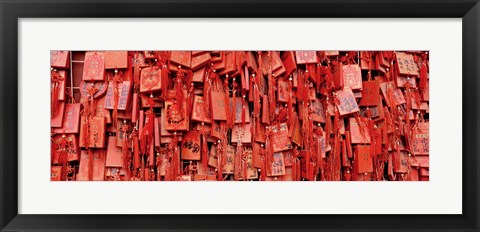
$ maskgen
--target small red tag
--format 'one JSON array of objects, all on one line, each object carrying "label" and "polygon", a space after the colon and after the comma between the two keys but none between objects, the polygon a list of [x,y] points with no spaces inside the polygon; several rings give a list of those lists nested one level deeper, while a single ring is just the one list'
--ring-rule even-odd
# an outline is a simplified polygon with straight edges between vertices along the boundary
[{"label": "small red tag", "polygon": [[170,100],[166,100],[165,103],[165,108],[166,122],[165,126],[166,130],[187,130],[188,126],[188,118],[186,115],[186,106],[185,102],[182,107],[177,106],[174,102]]},{"label": "small red tag", "polygon": [[[89,139],[89,144],[84,144],[84,142],[82,138],[84,137],[84,133],[88,133],[82,129],[84,128],[82,125],[80,132],[80,146],[82,147],[99,148],[104,148],[105,146],[105,132],[106,126],[105,121],[105,117],[98,117],[96,116],[89,119],[89,125],[88,129]],[[82,117],[81,123],[86,123],[86,121],[84,117]]]},{"label": "small red tag", "polygon": [[296,60],[297,64],[302,64],[317,63],[318,61],[316,51],[295,51],[296,56]]},{"label": "small red tag", "polygon": [[359,105],[362,106],[376,106],[380,100],[380,85],[378,80],[374,80],[372,81],[365,81],[363,82],[362,97],[360,100]]},{"label": "small red tag", "polygon": [[345,87],[349,87],[353,90],[361,90],[362,88],[362,81],[361,70],[359,66],[355,64],[356,65],[344,65],[342,66],[342,70],[343,82]]},{"label": "small red tag", "polygon": [[352,91],[350,88],[345,88],[344,90],[340,90],[336,92],[337,97],[338,101],[337,107],[341,116],[352,113],[359,112],[359,109],[356,101]]},{"label": "small red tag", "polygon": [[105,80],[105,75],[104,56],[104,52],[99,52],[95,51],[93,52],[86,52],[85,55],[83,74],[82,80],[86,81],[101,81]]},{"label": "small red tag", "polygon": [[210,53],[203,53],[201,54],[192,56],[191,61],[191,68],[192,70],[196,70],[200,68],[209,62],[211,59]]},{"label": "small red tag", "polygon": [[64,167],[60,166],[51,166],[51,177],[50,181],[65,181],[62,178],[61,172],[62,174],[62,168]]},{"label": "small red tag", "polygon": [[[350,140],[352,144],[361,144],[370,143],[370,141],[371,137],[366,125],[362,118],[360,118],[362,122],[357,122],[356,118],[349,118],[349,126],[350,136]],[[362,132],[359,123],[364,123],[363,126],[364,130],[362,135]]]},{"label": "small red tag", "polygon": [[196,131],[189,131],[184,137],[182,140],[181,147],[181,159],[184,160],[200,160],[201,154],[201,148],[200,135],[201,134]]},{"label": "small red tag", "polygon": [[59,102],[57,110],[55,115],[52,114],[51,117],[51,121],[50,126],[53,128],[57,128],[62,127],[63,123],[65,107],[65,103],[63,102]]},{"label": "small red tag", "polygon": [[354,166],[356,173],[360,174],[373,172],[373,162],[370,153],[370,146],[366,145],[366,146],[362,145],[358,145],[355,150],[354,165]]},{"label": "small red tag", "polygon": [[238,124],[234,125],[232,130],[231,141],[232,143],[236,143],[239,141],[241,141],[241,143],[248,144],[250,144],[252,140],[252,135],[250,129],[250,125],[248,122],[243,128],[241,124]]},{"label": "small red tag", "polygon": [[69,68],[69,57],[70,55],[68,51],[63,51],[51,50],[50,53],[50,66],[56,68],[62,68],[66,69]]},{"label": "small red tag", "polygon": [[396,52],[396,59],[397,69],[400,75],[419,76],[419,68],[417,64],[415,62],[412,54],[409,54],[401,52]]},{"label": "small red tag", "polygon": [[429,153],[429,122],[422,122],[424,123],[419,123],[417,127],[413,130],[413,146],[412,153],[416,155],[428,155]]},{"label": "small red tag", "polygon": [[108,144],[106,158],[106,167],[119,167],[119,168],[123,167],[123,159],[122,148],[116,146],[116,137],[114,136],[110,136],[108,140]]},{"label": "small red tag", "polygon": [[156,66],[150,66],[152,67],[143,68],[141,72],[140,88],[140,92],[142,93],[156,91],[161,90],[162,86],[161,85],[161,74],[162,72],[160,67]]},{"label": "small red tag", "polygon": [[211,116],[210,106],[207,107],[203,96],[201,96],[195,95],[193,101],[195,102],[193,103],[192,120],[195,121],[208,123],[212,123],[212,114]]},{"label": "small red tag", "polygon": [[226,114],[227,114],[226,110],[225,99],[225,93],[220,91],[212,91],[211,94],[211,100],[212,116],[214,120],[223,120],[223,121],[227,119]]},{"label": "small red tag", "polygon": [[273,144],[273,148],[274,152],[277,152],[284,151],[292,149],[292,146],[290,138],[288,136],[288,128],[286,123],[282,123],[279,125],[271,126],[272,135],[271,138]]},{"label": "small red tag", "polygon": [[269,170],[267,169],[267,176],[282,176],[286,174],[285,169],[285,165],[283,155],[281,152],[278,152],[273,154],[273,157],[271,165],[271,172],[268,172]]},{"label": "small red tag", "polygon": [[172,51],[171,54],[170,61],[175,63],[179,65],[181,65],[185,68],[190,68],[191,62],[191,52],[183,51]]},{"label": "small red tag", "polygon": [[128,51],[105,51],[105,69],[123,69],[128,67]]}]

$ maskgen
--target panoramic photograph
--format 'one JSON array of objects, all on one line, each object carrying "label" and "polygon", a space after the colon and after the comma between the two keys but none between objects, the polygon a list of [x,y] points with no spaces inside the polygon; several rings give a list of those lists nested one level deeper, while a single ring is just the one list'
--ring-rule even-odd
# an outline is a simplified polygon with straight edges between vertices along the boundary
[{"label": "panoramic photograph", "polygon": [[286,50],[264,51],[124,51],[117,50],[74,51],[51,51],[50,52],[51,86],[51,159],[51,181],[429,181],[429,51],[318,51],[312,50],[296,51]]}]

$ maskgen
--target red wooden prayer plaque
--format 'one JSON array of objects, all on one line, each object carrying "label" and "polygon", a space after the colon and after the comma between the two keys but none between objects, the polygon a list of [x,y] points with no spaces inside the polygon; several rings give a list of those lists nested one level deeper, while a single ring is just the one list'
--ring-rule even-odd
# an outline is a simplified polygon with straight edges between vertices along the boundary
[{"label": "red wooden prayer plaque", "polygon": [[[358,123],[356,118],[349,118],[350,138],[352,144],[359,144],[370,143],[370,134],[368,130],[368,127],[365,120],[361,118],[360,117],[360,122],[359,121]],[[363,134],[359,124],[359,123],[363,125]]]},{"label": "red wooden prayer plaque", "polygon": [[79,152],[78,141],[76,135],[72,134],[67,134],[69,135],[58,135],[54,136],[53,141],[55,152],[55,154],[53,158],[53,163],[56,164],[58,163],[58,156],[60,152],[65,151],[67,155],[67,161],[78,161],[79,159]]},{"label": "red wooden prayer plaque", "polygon": [[187,51],[172,51],[171,54],[170,61],[178,65],[180,65],[184,67],[185,68],[190,68],[191,62],[191,52]]},{"label": "red wooden prayer plaque", "polygon": [[352,91],[350,88],[345,88],[344,90],[340,90],[336,92],[337,97],[338,101],[337,107],[339,111],[339,114],[343,116],[344,115],[354,113],[359,111],[359,109],[356,101]]},{"label": "red wooden prayer plaque", "polygon": [[98,99],[102,97],[106,94],[108,86],[109,85],[105,82],[101,81],[102,82],[93,82],[81,81],[80,86],[79,86],[82,97],[88,97],[89,100],[91,97],[90,95],[92,91],[93,93],[93,97],[94,99]]},{"label": "red wooden prayer plaque", "polygon": [[413,131],[413,140],[412,153],[416,155],[428,155],[429,153],[429,122],[423,122],[418,125]]},{"label": "red wooden prayer plaque", "polygon": [[284,52],[281,58],[286,71],[285,74],[286,76],[290,76],[297,68],[295,58],[295,53],[292,51],[287,51],[285,52]]},{"label": "red wooden prayer plaque", "polygon": [[186,105],[184,102],[181,107],[175,103],[171,100],[166,100],[165,103],[165,116],[166,121],[165,128],[167,130],[187,130],[188,126],[188,118],[186,114]]},{"label": "red wooden prayer plaque", "polygon": [[190,131],[183,137],[181,145],[181,159],[184,160],[200,160],[201,154],[201,146],[200,133],[197,131]]},{"label": "red wooden prayer plaque", "polygon": [[51,111],[51,121],[50,125],[53,129],[54,128],[62,127],[63,123],[65,107],[65,103],[63,102],[59,102],[57,112],[56,110],[56,114],[53,114]]},{"label": "red wooden prayer plaque", "polygon": [[61,176],[62,170],[62,166],[51,166],[51,170],[50,181],[65,181],[63,180],[62,179],[62,174]]},{"label": "red wooden prayer plaque", "polygon": [[140,92],[143,93],[156,91],[161,90],[162,86],[161,85],[161,68],[157,66],[150,66],[152,67],[143,68],[141,72],[140,87]]},{"label": "red wooden prayer plaque", "polygon": [[123,69],[128,67],[128,51],[105,51],[105,69]]},{"label": "red wooden prayer plaque", "polygon": [[206,68],[207,67],[203,66],[193,72],[192,81],[192,82],[199,83],[203,83],[206,73]]},{"label": "red wooden prayer plaque", "polygon": [[219,74],[221,75],[230,74],[234,73],[237,69],[236,62],[236,58],[235,51],[224,51],[223,64],[224,62],[225,67],[223,68]]},{"label": "red wooden prayer plaque", "polygon": [[284,103],[288,102],[289,96],[291,93],[289,90],[290,86],[289,88],[290,83],[282,78],[280,78],[278,79],[277,96],[277,101]]},{"label": "red wooden prayer plaque", "polygon": [[[103,181],[104,179],[105,173],[105,169],[106,155],[105,151],[99,150],[92,150],[93,162],[92,180],[95,181]],[[90,158],[89,154],[86,150],[82,150],[81,152],[81,156],[80,161],[79,170],[76,176],[78,182],[79,181],[87,181],[89,180]]]},{"label": "red wooden prayer plaque", "polygon": [[380,100],[380,85],[378,80],[374,80],[372,81],[365,81],[363,82],[362,97],[360,100],[359,105],[362,106],[376,106]]},{"label": "red wooden prayer plaque", "polygon": [[[242,112],[244,108],[245,110],[245,122],[248,123],[250,122],[250,114],[248,104],[248,102],[245,102],[245,104],[242,104],[242,98],[238,97],[236,99],[236,106],[235,111],[236,109],[235,116],[235,123],[242,123]],[[233,98],[230,98],[230,106],[232,110],[233,108]]]},{"label": "red wooden prayer plaque", "polygon": [[106,167],[123,167],[123,159],[122,148],[117,146],[116,145],[116,137],[114,136],[110,136],[108,140],[108,144],[106,158]]},{"label": "red wooden prayer plaque", "polygon": [[302,64],[317,63],[318,61],[316,51],[295,51],[296,56],[296,60],[297,64]]},{"label": "red wooden prayer plaque", "polygon": [[271,127],[272,134],[271,139],[273,144],[273,148],[274,152],[277,152],[284,151],[292,149],[292,146],[291,141],[288,135],[288,128],[286,123],[281,123],[280,125],[276,125]]},{"label": "red wooden prayer plaque", "polygon": [[61,51],[53,50],[51,51],[50,52],[50,66],[54,68],[61,68],[65,69],[69,68],[69,61],[70,61],[69,57],[70,55],[68,51]]},{"label": "red wooden prayer plaque", "polygon": [[342,66],[342,70],[343,80],[344,86],[349,87],[353,90],[358,90],[362,89],[362,81],[361,70],[359,66],[355,64],[356,65],[344,65]]},{"label": "red wooden prayer plaque", "polygon": [[244,178],[245,169],[244,169],[246,166],[246,172],[247,178],[248,180],[253,179],[257,179],[258,177],[258,173],[257,169],[253,165],[253,161],[252,148],[250,147],[243,147],[242,154],[242,156],[246,158],[241,160],[241,166],[238,179],[243,180]]},{"label": "red wooden prayer plaque", "polygon": [[234,172],[234,168],[235,152],[235,148],[232,146],[231,145],[227,145],[225,151],[223,158],[224,160],[223,171],[221,171],[225,174],[233,174]]},{"label": "red wooden prayer plaque", "polygon": [[[89,140],[89,144],[84,144],[83,138],[86,131],[83,130],[84,127],[82,125],[80,132],[80,146],[82,147],[97,148],[104,148],[105,146],[105,132],[106,126],[105,121],[105,117],[98,117],[96,116],[89,119],[89,125],[88,129],[89,137],[88,142]],[[84,117],[82,117],[81,123],[85,123],[86,122]]]},{"label": "red wooden prayer plaque", "polygon": [[401,88],[405,87],[405,84],[408,83],[410,84],[410,87],[415,88],[417,88],[416,82],[415,78],[411,77],[413,78],[402,76],[397,76],[395,79],[396,83],[395,81],[397,87]]},{"label": "red wooden prayer plaque", "polygon": [[201,54],[192,56],[191,61],[191,68],[192,70],[196,70],[200,68],[209,62],[211,59],[210,53],[203,53]]},{"label": "red wooden prayer plaque", "polygon": [[316,122],[324,123],[326,122],[325,111],[323,105],[319,99],[315,99],[315,101],[311,102],[310,106],[312,111],[312,112],[311,116],[313,121]]},{"label": "red wooden prayer plaque", "polygon": [[[130,103],[131,95],[131,86],[132,86],[130,81],[124,81],[121,83],[117,84],[118,94],[117,110],[126,110]],[[115,95],[114,87],[115,83],[110,82],[108,86],[108,88],[104,107],[107,109],[114,109],[114,93]]]},{"label": "red wooden prayer plaque", "polygon": [[192,120],[195,121],[203,122],[208,123],[212,123],[212,117],[209,104],[208,106],[204,100],[204,97],[202,96],[195,95],[193,101],[194,101],[193,105],[192,116]]},{"label": "red wooden prayer plaque", "polygon": [[63,70],[59,70],[55,73],[57,73],[61,79],[58,83],[58,90],[59,88],[58,95],[58,99],[59,101],[63,101],[65,100],[66,90],[67,75],[67,71]]},{"label": "red wooden prayer plaque", "polygon": [[412,168],[409,173],[408,180],[411,181],[419,181],[419,170],[414,168]]},{"label": "red wooden prayer plaque", "polygon": [[[383,96],[388,106],[391,107],[402,104],[404,104],[407,102],[406,101],[400,89],[396,88],[393,82],[385,82],[380,84],[380,88]],[[393,96],[393,98],[395,102],[393,103],[391,103],[388,96],[390,91]]]},{"label": "red wooden prayer plaque", "polygon": [[396,52],[396,62],[399,74],[403,75],[414,76],[418,76],[419,74],[419,68],[417,64],[414,60],[413,56],[414,55],[401,52]]},{"label": "red wooden prayer plaque", "polygon": [[[125,138],[128,140],[128,136],[129,136],[128,132],[131,130],[131,126],[130,126],[128,121],[124,121],[126,122],[125,124],[123,120],[117,120],[116,137],[116,145],[119,147],[123,147],[123,142]],[[123,127],[126,126],[127,126],[128,130],[126,135],[124,131],[123,132]],[[130,148],[131,148],[131,141],[127,142],[127,147]]]},{"label": "red wooden prayer plaque", "polygon": [[358,145],[355,150],[354,164],[355,172],[359,174],[373,172],[373,162],[370,153],[370,146],[366,145],[366,146],[362,145]]},{"label": "red wooden prayer plaque", "polygon": [[227,114],[226,110],[225,99],[225,94],[224,92],[216,91],[212,91],[211,94],[211,98],[212,118],[215,120],[225,120],[227,119],[226,114]]},{"label": "red wooden prayer plaque", "polygon": [[393,155],[393,160],[394,168],[394,172],[399,173],[406,173],[408,170],[409,166],[407,158],[407,153],[404,151],[395,152],[394,150]]},{"label": "red wooden prayer plaque", "polygon": [[284,165],[287,166],[292,166],[294,161],[292,160],[294,159],[293,152],[292,150],[289,150],[281,152],[283,154],[284,160]]},{"label": "red wooden prayer plaque", "polygon": [[80,110],[81,106],[80,103],[72,103],[70,104],[65,104],[65,107],[63,120],[62,127],[54,129],[54,132],[59,133],[64,133],[68,134],[73,133],[78,133],[79,131],[80,114]]},{"label": "red wooden prayer plaque", "polygon": [[83,77],[82,79],[86,81],[101,81],[105,80],[105,75],[104,56],[104,52],[92,51],[94,52],[87,52],[85,53],[85,57],[83,73]]},{"label": "red wooden prayer plaque", "polygon": [[212,167],[217,168],[218,166],[218,149],[216,144],[213,144],[210,149],[209,152],[209,154],[208,165]]},{"label": "red wooden prayer plaque", "polygon": [[273,156],[272,161],[270,165],[271,165],[271,170],[268,170],[267,168],[267,176],[282,176],[286,174],[285,170],[285,166],[283,154],[281,152],[277,152],[273,154]]},{"label": "red wooden prayer plaque", "polygon": [[252,142],[252,135],[250,130],[250,126],[251,126],[248,122],[243,128],[240,123],[235,125],[234,126],[232,130],[231,142],[234,143],[238,143],[236,142],[241,141],[241,143],[245,143],[248,144]]}]

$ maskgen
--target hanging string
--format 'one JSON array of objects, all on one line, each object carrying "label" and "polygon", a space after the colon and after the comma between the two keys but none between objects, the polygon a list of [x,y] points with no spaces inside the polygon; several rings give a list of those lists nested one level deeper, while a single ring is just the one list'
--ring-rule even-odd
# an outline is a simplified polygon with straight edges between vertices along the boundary
[{"label": "hanging string", "polygon": [[261,157],[262,165],[260,172],[260,180],[262,181],[266,181],[267,171],[268,162],[267,159],[267,153],[264,147],[264,144],[261,144],[260,153]]},{"label": "hanging string", "polygon": [[202,162],[201,164],[203,168],[203,170],[208,170],[208,154],[209,154],[207,141],[207,137],[209,133],[209,131],[206,127],[203,122],[201,124],[200,131],[202,142],[202,147],[201,158]]},{"label": "hanging string", "polygon": [[117,69],[115,69],[115,73],[113,77],[111,76],[108,77],[110,84],[112,84],[114,89],[113,95],[114,99],[113,106],[114,107],[112,115],[113,121],[113,126],[116,127],[117,125],[117,120],[119,95],[119,84],[122,83],[123,83],[123,78],[121,74],[119,74]]},{"label": "hanging string", "polygon": [[148,100],[148,104],[151,108],[145,112],[145,124],[141,132],[139,140],[140,140],[140,153],[143,154],[147,154],[151,145],[153,139],[154,125],[154,116],[153,105],[154,107],[153,95],[150,95],[150,97]]},{"label": "hanging string", "polygon": [[[237,79],[235,78],[233,78],[232,81],[232,99],[231,103],[232,109],[230,112],[228,110],[227,113],[228,113],[231,115],[232,125],[236,123],[237,107],[237,99],[236,94],[238,85],[237,84],[235,80]],[[228,73],[226,76],[226,79],[228,79]],[[230,105],[230,102],[229,103]]]},{"label": "hanging string", "polygon": [[51,117],[55,116],[57,114],[58,110],[59,100],[60,88],[61,82],[65,81],[64,80],[64,79],[57,71],[57,70],[52,68],[51,71]]},{"label": "hanging string", "polygon": [[[235,118],[232,118],[232,111],[231,109],[233,106],[231,108],[230,102],[229,89],[228,82],[228,78],[225,78],[224,83],[224,87],[225,91],[224,100],[226,110],[227,126],[230,129],[234,128],[233,127],[234,122]],[[234,111],[233,111],[234,114],[236,112]]]},{"label": "hanging string", "polygon": [[120,133],[122,133],[123,137],[122,144],[122,152],[123,162],[123,166],[126,170],[126,180],[130,180],[131,175],[130,162],[130,150],[128,145],[129,143],[129,134],[128,136],[129,127],[125,119],[121,128],[121,132],[117,132]]}]

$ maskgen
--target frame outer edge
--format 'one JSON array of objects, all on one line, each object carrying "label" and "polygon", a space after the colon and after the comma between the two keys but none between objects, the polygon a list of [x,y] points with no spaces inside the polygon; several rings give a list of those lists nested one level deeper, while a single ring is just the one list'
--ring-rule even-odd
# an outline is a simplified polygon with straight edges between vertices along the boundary
[{"label": "frame outer edge", "polygon": [[[5,68],[3,65],[3,58],[5,55],[4,51],[0,55],[0,116],[0,194],[0,205],[4,205],[6,201],[6,197],[5,187],[6,175],[4,174],[5,170],[4,168],[6,164],[3,157],[5,153],[4,148],[4,120],[5,117],[4,104],[5,99],[4,94],[4,84],[3,84],[5,76]],[[4,40],[4,28],[6,25],[5,21],[4,6],[4,2],[0,0],[0,16],[1,14],[0,23],[1,21],[0,30],[0,51],[3,51],[5,41]],[[0,231],[5,227],[7,223],[6,214],[7,209],[5,207],[0,207]]]},{"label": "frame outer edge", "polygon": [[[479,211],[480,205],[480,188],[479,179],[480,175],[479,150],[480,144],[479,140],[480,128],[479,120],[480,110],[480,75],[479,71],[480,59],[480,4],[478,1],[465,15],[462,20],[462,33],[463,39],[462,50],[464,53],[462,63],[462,74],[463,78],[462,83],[462,109],[463,113],[462,130],[462,162],[463,166],[462,173],[463,178],[462,185],[463,196],[462,205],[463,216],[465,217],[465,227],[473,231],[480,231]],[[474,111],[468,110],[473,106],[477,109]],[[471,201],[467,203],[467,199]]]},{"label": "frame outer edge", "polygon": [[477,107],[476,123],[477,121],[476,133],[477,133],[475,137],[477,141],[476,145],[476,151],[474,156],[477,160],[476,165],[477,174],[475,180],[477,187],[476,191],[477,195],[475,199],[477,201],[476,208],[476,212],[474,216],[477,219],[476,228],[479,232],[480,230],[480,180],[479,182],[480,176],[480,163],[479,152],[480,142],[478,142],[479,138],[480,130],[480,125],[479,121],[480,111],[480,80],[479,82],[480,74],[479,70],[480,62],[480,3],[477,3],[475,7],[477,18],[475,27],[477,30],[475,41],[477,46],[476,49],[476,53],[477,57],[476,58],[477,64],[473,66],[476,67],[477,90],[476,92],[477,96],[476,100],[477,100],[476,104],[478,108]]},{"label": "frame outer edge", "polygon": [[[2,191],[3,187],[4,178],[3,171],[3,152],[1,148],[3,147],[3,114],[0,113],[0,191]],[[3,15],[3,3],[4,2],[0,1],[0,16],[1,14],[0,23],[0,51],[3,51],[3,30],[4,24]],[[0,87],[3,86],[3,65],[3,54],[4,53],[0,54]],[[3,216],[4,215],[3,210],[5,209],[0,209],[0,230],[1,230],[5,227]],[[3,107],[3,99],[2,95],[3,92],[0,88],[0,111],[2,111]],[[2,204],[3,206],[4,200],[4,196],[3,192],[0,192],[0,204]]]},{"label": "frame outer edge", "polygon": [[[11,227],[13,223],[7,224],[13,220],[18,222],[22,215],[17,215],[18,185],[17,187],[18,175],[17,171],[18,165],[18,157],[14,154],[18,154],[18,124],[18,109],[17,102],[18,98],[15,94],[18,89],[17,76],[16,78],[18,63],[18,27],[17,20],[20,16],[17,9],[11,6],[11,2],[6,3],[4,0],[0,0],[1,25],[0,30],[1,41],[0,46],[0,74],[0,173],[0,231],[6,230],[17,230]],[[462,27],[464,39],[462,49],[465,53],[462,66],[464,79],[462,84],[463,94],[463,123],[469,122],[468,126],[469,130],[463,130],[463,136],[462,147],[468,147],[471,154],[466,154],[467,148],[462,152],[463,158],[463,196],[471,196],[475,202],[469,202],[463,201],[464,217],[464,224],[451,230],[460,230],[477,231],[480,227],[478,216],[480,187],[478,181],[480,174],[478,152],[479,148],[478,135],[480,128],[478,121],[480,99],[478,92],[480,88],[479,78],[480,38],[479,25],[480,6],[477,2],[465,15]],[[473,103],[477,109],[473,112],[465,111]],[[476,175],[477,176],[465,178],[466,175]],[[46,14],[40,12],[45,9],[39,8],[39,14]],[[22,225],[19,229],[27,227],[27,225]],[[468,34],[465,29],[471,29]],[[470,81],[467,85],[464,80]],[[472,37],[467,40],[467,35]],[[29,220],[21,220],[25,222]],[[471,58],[470,60],[464,58]]]},{"label": "frame outer edge", "polygon": [[297,18],[334,18],[381,17],[390,18],[394,17],[403,18],[434,18],[438,17],[453,18],[461,17],[479,0],[352,0],[233,0],[143,0],[135,4],[135,0],[25,0],[2,0],[17,8],[22,8],[23,17],[36,17],[40,18],[57,17],[75,18],[77,17],[112,18],[135,17],[145,18],[150,17],[171,17],[175,18],[184,17],[205,17],[228,18],[236,17],[243,18],[249,17],[264,18],[274,17]]},{"label": "frame outer edge", "polygon": [[0,60],[1,64],[0,93],[0,182],[0,189],[1,193],[0,204],[0,231],[6,229],[8,224],[18,216],[18,119],[18,80],[17,76],[18,58],[18,13],[11,9],[13,5],[8,1],[0,0],[1,24],[1,53]]}]

